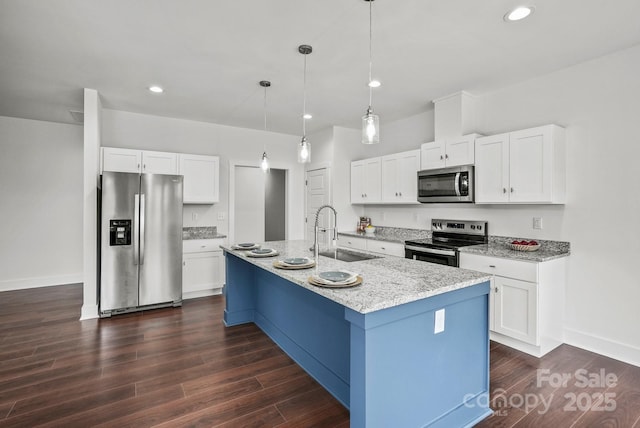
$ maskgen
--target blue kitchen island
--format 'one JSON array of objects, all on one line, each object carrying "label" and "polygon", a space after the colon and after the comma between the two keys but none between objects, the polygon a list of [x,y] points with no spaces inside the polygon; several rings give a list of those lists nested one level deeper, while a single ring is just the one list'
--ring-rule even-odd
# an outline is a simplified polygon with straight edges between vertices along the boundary
[{"label": "blue kitchen island", "polygon": [[[313,286],[306,281],[315,270],[280,270],[273,266],[273,260],[289,257],[311,256],[305,241],[278,241],[262,245],[278,250],[280,256],[273,258],[250,258],[243,252],[224,245],[226,271],[224,323],[228,326],[254,322],[295,361],[350,410],[351,427],[470,427],[492,413],[488,406],[489,374],[489,346],[488,313],[489,276],[476,272],[390,256],[371,260],[347,263],[320,256],[318,271],[345,270],[362,274],[364,283],[353,288],[333,289]],[[444,330],[436,333],[436,312],[444,317]]]}]

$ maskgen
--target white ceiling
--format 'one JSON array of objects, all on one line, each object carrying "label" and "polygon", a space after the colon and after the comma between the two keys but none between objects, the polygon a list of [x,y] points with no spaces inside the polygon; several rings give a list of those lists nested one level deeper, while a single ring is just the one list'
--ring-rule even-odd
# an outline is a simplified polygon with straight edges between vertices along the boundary
[{"label": "white ceiling", "polygon": [[[105,108],[261,129],[263,125],[263,90],[257,83],[265,78],[273,83],[268,92],[268,130],[300,135],[301,131],[303,56],[296,51],[299,44],[312,44],[314,52],[308,56],[307,110],[315,116],[307,125],[308,134],[333,124],[357,128],[368,104],[368,2],[359,0],[0,0],[0,115],[73,123],[69,110],[82,110],[82,87],[98,89]],[[527,20],[517,23],[505,23],[501,17],[520,1],[514,0],[377,0],[373,3],[374,75],[383,85],[374,91],[373,106],[383,122],[404,117],[430,108],[431,100],[459,90],[480,94],[640,43],[640,0],[531,0],[537,11]],[[145,88],[157,83],[166,89],[163,95],[152,94]]]}]

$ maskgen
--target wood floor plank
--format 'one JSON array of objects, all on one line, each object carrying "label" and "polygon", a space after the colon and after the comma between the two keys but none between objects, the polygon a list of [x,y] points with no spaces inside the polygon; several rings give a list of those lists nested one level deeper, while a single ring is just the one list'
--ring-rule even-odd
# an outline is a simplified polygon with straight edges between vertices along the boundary
[{"label": "wood floor plank", "polygon": [[288,366],[276,369],[256,376],[256,379],[266,388],[282,383],[294,377],[295,377],[307,374],[301,367],[296,364],[293,364]]},{"label": "wood floor plank", "polygon": [[15,402],[10,401],[5,403],[0,404],[0,422],[8,416],[15,403]]},{"label": "wood floor plank", "polygon": [[277,427],[280,428],[298,428],[303,427],[307,428],[318,427],[335,427],[340,426],[346,423],[348,428],[349,418],[349,413],[347,409],[336,402],[328,404],[322,407],[319,407],[300,417],[287,421]]},{"label": "wood floor plank", "polygon": [[285,419],[288,420],[299,418],[309,413],[318,407],[322,407],[331,403],[335,400],[325,389],[319,386],[303,393],[276,404],[276,407]]},{"label": "wood floor plank", "polygon": [[254,412],[215,426],[217,428],[236,428],[240,427],[245,428],[262,428],[275,427],[286,421],[284,419],[275,406],[268,406]]}]

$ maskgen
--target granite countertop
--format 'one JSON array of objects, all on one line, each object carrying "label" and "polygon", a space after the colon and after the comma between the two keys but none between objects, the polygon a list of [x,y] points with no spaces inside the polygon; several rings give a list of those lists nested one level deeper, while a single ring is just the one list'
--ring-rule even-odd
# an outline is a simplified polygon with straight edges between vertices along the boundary
[{"label": "granite countertop", "polygon": [[218,234],[216,226],[209,226],[205,227],[183,227],[183,240],[207,239],[211,239],[226,238],[227,236],[222,234]]},{"label": "granite countertop", "polygon": [[374,234],[371,235],[360,232],[353,231],[339,232],[338,235],[350,236],[375,240],[391,242],[396,242],[404,244],[405,240],[411,240],[429,238],[431,237],[431,230],[401,228],[377,226]]},{"label": "granite countertop", "polygon": [[474,285],[489,280],[491,276],[483,273],[391,256],[356,262],[345,262],[320,256],[318,271],[344,270],[360,274],[363,278],[363,284],[351,288],[333,289],[313,286],[307,282],[307,278],[315,272],[314,268],[302,270],[282,270],[273,267],[273,261],[291,257],[314,257],[309,250],[309,241],[299,241],[278,241],[262,244],[262,248],[273,248],[279,252],[279,256],[266,258],[246,257],[247,251],[233,250],[231,245],[221,245],[225,252],[232,253],[255,265],[273,273],[289,281],[363,314],[392,307]]},{"label": "granite countertop", "polygon": [[489,238],[489,244],[462,247],[458,250],[463,253],[475,254],[494,257],[534,262],[542,262],[559,258],[570,256],[570,243],[562,241],[536,240],[541,246],[537,251],[526,252],[522,251],[515,251],[510,248],[510,243],[515,240],[519,240],[522,238],[504,237],[494,236]]}]

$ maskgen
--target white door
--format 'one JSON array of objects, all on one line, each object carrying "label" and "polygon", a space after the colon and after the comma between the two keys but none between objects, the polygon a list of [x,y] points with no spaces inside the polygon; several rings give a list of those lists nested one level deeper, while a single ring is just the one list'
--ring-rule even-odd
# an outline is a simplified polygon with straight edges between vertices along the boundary
[{"label": "white door", "polygon": [[552,159],[551,128],[545,126],[510,133],[510,202],[551,202],[551,179],[552,173],[551,169]]},{"label": "white door", "polygon": [[361,203],[364,201],[364,161],[356,161],[351,163],[351,175],[350,179],[351,201],[352,204]]},{"label": "white door", "polygon": [[[330,189],[329,185],[330,179],[329,175],[330,173],[328,168],[312,170],[306,172],[306,240],[312,243],[314,239],[315,214],[320,207],[324,205],[330,204]],[[329,219],[333,218],[329,209],[324,209],[319,218],[319,225],[323,228],[333,227],[333,222]],[[329,242],[327,237],[329,233],[319,233],[320,244],[326,246]]]},{"label": "white door", "polygon": [[425,170],[430,169],[436,169],[445,167],[445,162],[444,158],[445,154],[445,144],[443,140],[438,142],[424,143],[421,146],[421,168]]},{"label": "white door", "polygon": [[265,239],[265,173],[258,167],[235,166],[235,181],[234,193],[235,195],[234,208],[234,239],[236,243],[249,242],[263,242]]},{"label": "white door", "polygon": [[139,150],[104,147],[102,149],[102,171],[124,172],[137,173],[141,171],[141,151]]},{"label": "white door", "polygon": [[382,188],[381,193],[381,199],[385,202],[397,202],[399,197],[398,195],[399,191],[398,174],[398,166],[399,160],[397,155],[393,155],[381,157],[381,175],[382,173],[381,184]]},{"label": "white door", "polygon": [[397,155],[398,159],[397,166],[398,194],[398,202],[417,202],[417,173],[420,168],[420,150],[414,150],[412,151],[404,152]]},{"label": "white door", "polygon": [[142,151],[142,173],[161,174],[168,174],[173,175],[178,174],[177,154],[175,153],[148,151]]}]

